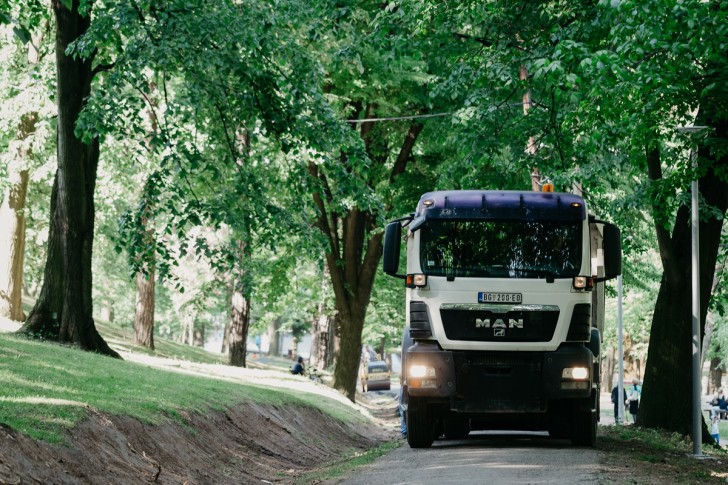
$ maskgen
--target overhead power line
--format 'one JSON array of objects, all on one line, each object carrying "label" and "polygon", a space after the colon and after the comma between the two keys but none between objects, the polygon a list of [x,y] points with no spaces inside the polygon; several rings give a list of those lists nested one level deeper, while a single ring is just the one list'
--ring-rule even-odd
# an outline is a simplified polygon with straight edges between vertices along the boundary
[{"label": "overhead power line", "polygon": [[438,117],[449,116],[453,114],[452,112],[448,112],[444,113],[438,113],[422,115],[417,115],[397,117],[376,118],[354,119],[350,120],[346,120],[347,123],[355,124],[369,122],[396,121],[407,120]]}]

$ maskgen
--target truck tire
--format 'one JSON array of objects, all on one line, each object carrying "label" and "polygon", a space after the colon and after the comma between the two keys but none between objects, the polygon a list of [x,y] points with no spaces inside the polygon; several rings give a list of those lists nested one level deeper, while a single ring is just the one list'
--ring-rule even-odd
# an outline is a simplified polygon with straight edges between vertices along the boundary
[{"label": "truck tire", "polygon": [[408,443],[411,448],[429,448],[435,440],[435,422],[432,420],[425,400],[413,397],[409,397],[406,417],[407,427],[407,439]]},{"label": "truck tire", "polygon": [[443,433],[446,439],[462,439],[468,436],[470,432],[470,420],[466,418],[455,416],[445,418],[443,423],[444,433]]},{"label": "truck tire", "polygon": [[576,405],[572,430],[572,443],[578,446],[594,446],[596,441],[597,429],[597,414],[595,409],[592,409],[591,402],[591,398],[586,398]]}]

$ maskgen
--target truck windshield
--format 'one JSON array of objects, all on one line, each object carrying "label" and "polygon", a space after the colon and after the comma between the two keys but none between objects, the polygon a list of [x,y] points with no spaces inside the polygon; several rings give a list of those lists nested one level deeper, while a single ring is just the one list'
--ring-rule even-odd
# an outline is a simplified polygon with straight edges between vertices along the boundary
[{"label": "truck windshield", "polygon": [[425,274],[436,276],[515,278],[563,278],[579,275],[582,250],[581,221],[468,220],[431,219],[420,229],[420,248],[421,268]]}]

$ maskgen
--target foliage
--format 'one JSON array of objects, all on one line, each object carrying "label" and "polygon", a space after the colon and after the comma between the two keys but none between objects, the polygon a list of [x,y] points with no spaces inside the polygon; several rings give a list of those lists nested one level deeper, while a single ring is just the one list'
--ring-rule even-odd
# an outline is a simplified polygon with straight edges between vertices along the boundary
[{"label": "foliage", "polygon": [[53,97],[55,72],[49,52],[53,47],[46,28],[38,24],[47,16],[39,15],[37,2],[30,2],[27,6],[28,10],[20,9],[12,16],[15,22],[22,22],[30,31],[34,46],[38,51],[38,62],[28,62],[30,44],[21,42],[9,26],[0,25],[0,65],[4,66],[0,71],[0,86],[4,86],[0,114],[0,193],[4,193],[11,180],[8,171],[15,160],[14,156],[20,142],[16,138],[20,117],[34,113],[38,114],[35,133],[23,142],[31,149],[33,157],[14,168],[29,171],[30,182],[24,213],[26,220],[25,274],[28,290],[32,292],[39,287],[44,260],[44,245],[47,238],[48,216],[48,203],[56,162],[54,150],[55,126]]},{"label": "foliage", "polygon": [[[133,287],[128,277],[155,253],[163,288],[158,292],[158,318],[166,335],[179,335],[179,322],[218,319],[226,310],[227,284],[235,277],[253,303],[254,326],[257,332],[273,317],[282,316],[291,324],[309,322],[322,300],[333,314],[332,294],[322,294],[323,254],[333,248],[312,223],[321,212],[311,202],[311,193],[327,194],[327,213],[336,219],[354,208],[373,215],[362,241],[377,235],[386,220],[411,212],[420,194],[435,188],[527,189],[534,165],[563,191],[580,181],[592,212],[622,227],[625,262],[625,328],[642,356],[649,334],[648,324],[660,274],[654,226],[672,228],[675,210],[686,201],[688,182],[694,177],[687,150],[708,135],[678,133],[673,128],[696,123],[696,109],[709,105],[726,113],[726,1],[553,1],[493,0],[380,2],[179,0],[161,1],[95,3],[91,30],[72,47],[76,55],[95,53],[96,78],[88,108],[77,125],[78,134],[103,139],[99,180],[94,265],[96,303],[116,302],[117,317],[127,325],[133,313]],[[0,147],[13,139],[17,114],[28,108],[44,113],[35,145],[36,161],[29,204],[28,287],[36,287],[42,265],[54,155],[52,42],[39,44],[43,62],[29,69],[23,59],[26,41],[43,30],[49,15],[43,2],[0,2],[2,108],[0,112]],[[382,337],[395,346],[404,321],[401,286],[380,273],[373,291],[362,339],[377,347]],[[389,177],[411,120],[379,122],[366,128],[343,120],[445,113],[422,121],[423,128],[403,173]],[[662,179],[650,182],[646,173],[645,148],[657,144],[662,151]],[[156,246],[146,245],[142,213],[151,206]],[[720,283],[710,309],[723,314],[725,295]],[[614,310],[609,308],[606,346],[614,344]],[[326,184],[309,176],[309,163],[325,175]],[[523,95],[529,91],[533,103],[524,112]],[[724,343],[722,318],[714,342]],[[125,256],[112,253],[115,245]]]}]

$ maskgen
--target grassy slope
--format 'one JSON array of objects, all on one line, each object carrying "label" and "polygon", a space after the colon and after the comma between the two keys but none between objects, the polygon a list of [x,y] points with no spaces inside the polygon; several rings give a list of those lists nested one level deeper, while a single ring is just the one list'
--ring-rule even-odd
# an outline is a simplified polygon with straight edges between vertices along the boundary
[{"label": "grassy slope", "polygon": [[[224,408],[245,400],[278,404],[315,406],[339,419],[353,421],[362,419],[360,414],[343,404],[327,398],[298,392],[270,389],[165,371],[134,363],[110,358],[51,343],[36,342],[10,334],[0,334],[0,421],[32,437],[53,442],[62,441],[63,431],[85,417],[92,408],[104,413],[130,415],[150,424],[169,419],[183,421],[182,412]],[[156,354],[207,362],[219,361],[215,355],[169,342],[160,342],[161,351]],[[115,347],[131,347],[123,341],[115,342],[116,337],[110,337]],[[189,351],[201,354],[191,359]]]}]

